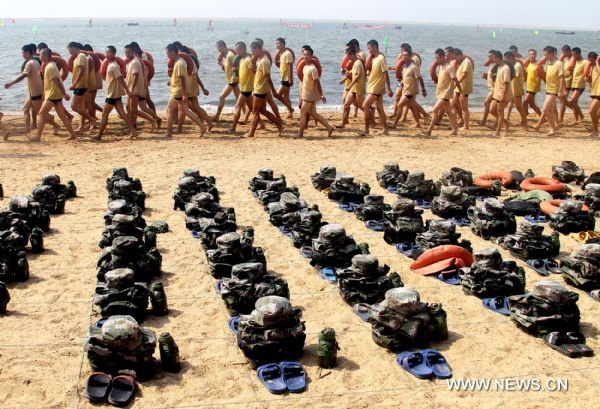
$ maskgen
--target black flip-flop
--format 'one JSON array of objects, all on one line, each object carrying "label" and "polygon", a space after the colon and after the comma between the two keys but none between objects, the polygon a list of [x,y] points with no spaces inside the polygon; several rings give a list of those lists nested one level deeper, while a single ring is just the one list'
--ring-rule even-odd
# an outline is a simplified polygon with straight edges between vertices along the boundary
[{"label": "black flip-flop", "polygon": [[129,404],[134,397],[136,392],[137,386],[135,381],[132,377],[125,375],[120,375],[115,377],[112,381],[111,388],[110,392],[108,396],[108,402],[115,406],[123,407]]},{"label": "black flip-flop", "polygon": [[600,302],[600,289],[596,289],[589,292],[589,296],[594,300]]},{"label": "black flip-flop", "polygon": [[526,261],[527,264],[539,274],[543,276],[549,276],[550,273],[546,270],[546,265],[545,260],[541,259],[531,259]]},{"label": "black flip-flop", "polygon": [[579,350],[579,351],[582,356],[589,357],[594,355],[594,350],[585,344],[586,340],[585,336],[583,334],[576,332],[567,332],[564,337],[566,342],[571,345],[575,348]]},{"label": "black flip-flop", "polygon": [[563,334],[556,332],[552,332],[543,337],[544,343],[553,349],[571,358],[575,358],[581,356],[581,351],[572,344],[565,343],[566,341]]},{"label": "black flip-flop", "polygon": [[107,397],[109,393],[111,387],[112,377],[105,373],[100,372],[96,372],[91,374],[88,378],[86,382],[85,389],[85,397],[92,402],[96,403],[104,401]]}]

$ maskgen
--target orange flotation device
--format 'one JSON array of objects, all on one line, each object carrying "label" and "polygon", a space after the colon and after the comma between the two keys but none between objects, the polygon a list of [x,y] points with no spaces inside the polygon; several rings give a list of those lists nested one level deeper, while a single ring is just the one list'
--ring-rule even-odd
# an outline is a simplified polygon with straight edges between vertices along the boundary
[{"label": "orange flotation device", "polygon": [[189,54],[192,55],[193,55],[197,57],[197,53],[193,48],[189,47],[188,46]]},{"label": "orange flotation device", "polygon": [[[277,50],[275,54],[274,61],[275,59],[275,65],[278,67],[280,67],[280,61],[281,51],[279,50]],[[293,50],[289,48],[286,47],[285,50],[289,51],[292,55],[293,59],[292,64],[293,64],[296,58],[295,59],[295,54]]]},{"label": "orange flotation device", "polygon": [[446,270],[466,267],[471,266],[473,262],[473,256],[469,251],[462,247],[454,245],[442,245],[426,251],[413,262],[410,268],[414,273],[421,275],[432,275]]},{"label": "orange flotation device", "polygon": [[143,51],[142,54],[142,56],[146,58],[153,66],[154,64],[154,60],[153,56],[150,52],[146,51]]},{"label": "orange flotation device", "polygon": [[497,180],[500,180],[503,186],[506,187],[513,185],[515,181],[513,175],[509,172],[490,172],[476,177],[473,182],[475,186],[484,187],[491,187],[493,182]]},{"label": "orange flotation device", "polygon": [[349,55],[344,55],[344,56],[341,61],[340,65],[342,70],[345,71],[347,71],[351,69],[351,67],[347,67],[352,63],[353,63],[353,59],[352,61],[348,56]]},{"label": "orange flotation device", "polygon": [[[59,56],[52,55],[52,61],[56,64],[58,68],[61,73],[61,77],[64,82],[68,76],[69,70],[67,62]],[[46,65],[46,63],[42,63],[41,68],[41,75],[43,76],[45,71]]]},{"label": "orange flotation device", "polygon": [[401,56],[396,60],[395,73],[396,79],[400,81],[401,79],[401,75],[403,66],[405,61],[404,60],[402,56]]},{"label": "orange flotation device", "polygon": [[153,64],[148,60],[143,60],[143,62],[148,70],[148,75],[147,79],[149,82],[153,78],[155,74],[155,70]]},{"label": "orange flotation device", "polygon": [[[184,59],[187,65],[187,71],[188,75],[192,75],[194,68],[195,64],[193,60],[189,55],[179,51],[178,55],[183,59]],[[173,72],[173,68],[175,63],[173,60],[169,59],[168,62],[168,73],[169,77],[171,77]]]},{"label": "orange flotation device", "polygon": [[584,74],[585,78],[591,81],[591,76],[592,68],[596,65],[588,60],[584,68]]},{"label": "orange flotation device", "polygon": [[[306,63],[305,59],[306,58],[302,57],[298,60],[296,67],[296,71],[297,75],[301,82],[303,79],[303,68],[305,67]],[[322,74],[322,68],[319,59],[315,56],[313,54],[313,63],[317,69],[319,76],[323,75]]]},{"label": "orange flotation device", "polygon": [[104,54],[100,52],[93,52],[93,56],[94,55],[101,61],[103,61],[105,58],[105,54]]},{"label": "orange flotation device", "polygon": [[566,185],[555,179],[546,177],[534,177],[523,180],[520,185],[521,189],[526,192],[534,190],[541,190],[550,193],[562,193],[567,191]]},{"label": "orange flotation device", "polygon": [[[93,62],[89,62],[89,67],[92,68],[92,64],[93,64],[95,72],[100,70],[101,62],[100,58],[93,52],[84,51],[82,50],[81,52],[86,55],[91,56]],[[69,71],[72,72],[73,70],[73,64],[76,57],[72,55],[70,55],[67,63]]]},{"label": "orange flotation device", "polygon": [[[562,203],[566,201],[567,200],[545,200],[540,203],[540,210],[545,214],[551,214],[557,211]],[[582,211],[586,211],[585,212],[589,211],[589,207],[585,205],[582,206]]]},{"label": "orange flotation device", "polygon": [[[115,62],[119,65],[122,76],[125,77],[126,75],[126,64],[124,60],[119,57],[115,56]],[[108,59],[104,59],[100,67],[100,75],[101,73],[103,79],[106,79],[107,71],[109,63]]]}]

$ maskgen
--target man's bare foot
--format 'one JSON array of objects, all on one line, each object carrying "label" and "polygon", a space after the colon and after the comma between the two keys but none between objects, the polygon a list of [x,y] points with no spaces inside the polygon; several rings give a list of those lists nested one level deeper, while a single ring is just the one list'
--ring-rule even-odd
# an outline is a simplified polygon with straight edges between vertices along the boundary
[{"label": "man's bare foot", "polygon": [[559,133],[555,130],[551,130],[551,131],[547,133],[547,136],[557,136],[558,134]]},{"label": "man's bare foot", "polygon": [[233,134],[237,133],[236,132],[236,129],[232,127],[228,128],[227,132]]},{"label": "man's bare foot", "polygon": [[430,137],[431,136],[431,132],[428,128],[427,130],[423,130],[419,133],[422,135]]},{"label": "man's bare foot", "polygon": [[334,126],[336,127],[334,128],[343,129],[345,128],[345,124],[335,124]]},{"label": "man's bare foot", "polygon": [[210,131],[212,130],[215,124],[213,123],[215,122],[209,121],[211,122],[207,122],[207,130]]},{"label": "man's bare foot", "polygon": [[596,132],[590,132],[592,133],[588,136],[593,137],[598,137],[598,133]]},{"label": "man's bare foot", "polygon": [[330,126],[328,130],[328,135],[326,136],[331,137],[332,137],[332,134],[335,128],[336,127]]},{"label": "man's bare foot", "polygon": [[259,122],[258,129],[260,130],[264,130],[265,128],[264,122],[260,121],[262,122]]},{"label": "man's bare foot", "polygon": [[29,136],[28,141],[33,142],[40,142],[41,138],[36,136],[34,137],[30,137]]},{"label": "man's bare foot", "polygon": [[156,125],[158,129],[160,129],[162,125],[162,120],[161,118],[157,118],[156,121]]},{"label": "man's bare foot", "polygon": [[449,136],[457,136],[458,134],[458,132],[459,131],[455,130],[450,132],[446,135]]},{"label": "man's bare foot", "polygon": [[207,128],[203,123],[200,127],[200,131],[199,136],[200,138],[203,137],[207,130]]},{"label": "man's bare foot", "polygon": [[521,125],[521,130],[525,132],[528,132],[529,131],[529,127],[526,125]]},{"label": "man's bare foot", "polygon": [[178,126],[176,132],[177,134],[182,133],[182,126]]},{"label": "man's bare foot", "polygon": [[389,130],[390,129],[386,128],[380,133],[383,135],[389,135]]},{"label": "man's bare foot", "polygon": [[154,118],[151,122],[151,132],[154,132],[157,128],[157,122]]},{"label": "man's bare foot", "polygon": [[303,134],[299,133],[296,134],[291,138],[295,139],[299,139],[304,137]]},{"label": "man's bare foot", "polygon": [[212,121],[217,122],[219,121],[219,117],[215,115],[215,116],[212,117]]},{"label": "man's bare foot", "polygon": [[101,136],[98,134],[91,134],[90,133],[89,138],[93,140],[99,141],[101,140]]},{"label": "man's bare foot", "polygon": [[494,132],[493,135],[497,137],[501,137],[501,132],[497,131],[498,132]]},{"label": "man's bare foot", "polygon": [[281,125],[278,125],[278,135],[280,138],[283,134],[283,132],[285,128],[283,124],[279,124]]},{"label": "man's bare foot", "polygon": [[481,126],[485,126],[483,127],[487,126],[487,121],[476,121],[477,124]]},{"label": "man's bare foot", "polygon": [[291,119],[295,118],[293,116],[293,111],[289,113],[288,114],[286,118],[287,119]]},{"label": "man's bare foot", "polygon": [[250,138],[254,137],[254,134],[250,132],[245,133],[242,137],[243,138]]},{"label": "man's bare foot", "polygon": [[536,131],[539,131],[540,129],[540,125],[536,125],[534,127],[533,125],[533,129]]},{"label": "man's bare foot", "polygon": [[75,140],[77,139],[75,135],[73,134],[65,138],[62,139],[65,141]]},{"label": "man's bare foot", "polygon": [[369,136],[370,132],[367,130],[359,132],[359,136],[364,137]]},{"label": "man's bare foot", "polygon": [[135,135],[130,135],[123,138],[125,140],[137,140],[137,134],[133,134]]},{"label": "man's bare foot", "polygon": [[4,141],[7,141],[9,139],[10,133],[11,132],[5,131],[2,136]]},{"label": "man's bare foot", "polygon": [[170,133],[165,133],[163,137],[167,139],[172,139],[172,134]]},{"label": "man's bare foot", "polygon": [[55,136],[59,134],[60,127],[57,123],[53,128],[53,135]]}]

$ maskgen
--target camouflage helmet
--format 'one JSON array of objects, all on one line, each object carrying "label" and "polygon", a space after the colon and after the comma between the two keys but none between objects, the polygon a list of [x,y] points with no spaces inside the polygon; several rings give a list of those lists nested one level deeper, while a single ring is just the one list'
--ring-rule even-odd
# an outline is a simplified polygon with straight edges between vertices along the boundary
[{"label": "camouflage helmet", "polygon": [[48,197],[49,196],[53,196],[55,197],[54,191],[53,191],[51,186],[49,185],[38,185],[34,187],[32,192],[32,196],[35,201],[41,201]]},{"label": "camouflage helmet", "polygon": [[420,295],[418,291],[414,289],[401,287],[388,290],[385,294],[385,302],[387,307],[403,315],[409,316],[419,312],[422,308],[422,304],[420,301]]},{"label": "camouflage helmet", "polygon": [[295,194],[291,192],[285,192],[280,195],[279,205],[284,211],[286,213],[292,212],[297,210],[301,207],[301,203],[299,198]]},{"label": "camouflage helmet", "polygon": [[258,172],[258,176],[263,179],[273,179],[274,174],[272,169],[268,168],[260,168]]},{"label": "camouflage helmet", "polygon": [[561,203],[558,210],[556,211],[559,213],[577,213],[582,211],[583,207],[583,203],[579,201],[575,200],[568,200]]},{"label": "camouflage helmet", "polygon": [[468,195],[463,192],[460,186],[448,185],[450,186],[441,186],[441,196],[445,199],[451,202],[463,202],[468,199]]},{"label": "camouflage helmet", "polygon": [[335,179],[337,183],[338,182],[342,182],[345,183],[350,184],[354,183],[354,179],[353,175],[349,174],[338,174]]},{"label": "camouflage helmet", "polygon": [[142,345],[142,333],[139,325],[135,319],[128,315],[115,315],[108,318],[101,329],[103,341],[110,347],[118,350],[129,351],[135,351]]},{"label": "camouflage helmet", "polygon": [[424,181],[425,180],[425,176],[423,172],[419,171],[415,171],[417,172],[410,172],[407,178],[407,183],[419,183]]},{"label": "camouflage helmet", "polygon": [[504,211],[504,207],[503,203],[496,198],[486,198],[483,203],[482,209],[483,213],[493,216],[499,214]]},{"label": "camouflage helmet", "polygon": [[397,199],[392,205],[392,210],[395,212],[401,213],[402,214],[411,215],[415,213],[415,205],[413,201],[409,199]]},{"label": "camouflage helmet", "polygon": [[590,183],[592,184],[587,184],[585,188],[585,193],[590,195],[599,196],[600,196],[600,184],[594,183]]},{"label": "camouflage helmet", "polygon": [[398,163],[393,161],[389,161],[384,164],[383,168],[389,172],[398,173],[400,172],[400,168]]},{"label": "camouflage helmet", "polygon": [[300,212],[300,218],[301,222],[308,222],[311,224],[317,224],[321,222],[322,218],[322,214],[317,210],[308,209],[304,209],[304,210]]},{"label": "camouflage helmet", "polygon": [[135,220],[134,216],[130,215],[122,214],[117,214],[113,216],[111,223],[114,227],[118,229],[133,226],[135,225]]},{"label": "camouflage helmet", "polygon": [[533,283],[533,288],[531,293],[537,296],[550,301],[561,303],[566,301],[571,293],[563,285],[556,281],[548,280],[541,280]]},{"label": "camouflage helmet", "polygon": [[22,211],[28,208],[31,200],[27,196],[19,195],[15,195],[17,196],[12,196],[9,201],[8,208],[10,211],[17,212]]},{"label": "camouflage helmet", "polygon": [[134,188],[132,183],[130,181],[126,180],[117,180],[113,185],[113,189],[120,194],[125,195],[126,195],[132,192]]},{"label": "camouflage helmet", "polygon": [[201,208],[206,208],[210,207],[213,203],[215,203],[213,195],[209,193],[205,192],[202,192],[195,195],[191,197],[191,202]]},{"label": "camouflage helmet", "polygon": [[262,326],[273,326],[287,320],[292,316],[293,312],[292,306],[289,300],[286,298],[278,296],[266,296],[258,299],[255,303],[255,308],[251,314],[252,320]]},{"label": "camouflage helmet", "polygon": [[189,190],[193,190],[196,186],[197,182],[195,178],[191,176],[185,176],[179,179],[178,186],[180,189]]},{"label": "camouflage helmet", "polygon": [[592,264],[600,265],[600,244],[596,243],[591,243],[589,244],[584,244],[577,248],[573,253],[573,257],[580,260],[584,260]]},{"label": "camouflage helmet", "polygon": [[47,174],[42,177],[42,184],[45,185],[52,186],[56,186],[60,184],[60,178],[58,175],[54,174]]},{"label": "camouflage helmet", "polygon": [[198,169],[192,168],[187,168],[189,169],[184,169],[183,173],[184,177],[193,177],[194,179],[199,178],[200,178],[200,172]]},{"label": "camouflage helmet", "polygon": [[524,236],[535,237],[541,237],[543,233],[544,229],[544,226],[539,224],[532,223],[526,220],[525,220],[521,223],[520,228],[520,233],[524,235]]},{"label": "camouflage helmet", "polygon": [[238,282],[255,281],[259,277],[263,275],[264,271],[264,265],[261,263],[241,263],[233,266],[231,273],[231,279]]},{"label": "camouflage helmet", "polygon": [[116,199],[118,200],[113,200],[108,203],[107,210],[112,214],[131,214],[133,211],[132,206],[130,203],[123,199]]},{"label": "camouflage helmet", "polygon": [[133,236],[121,236],[115,238],[112,243],[112,248],[115,253],[124,256],[136,253],[139,247],[139,242],[137,238]]},{"label": "camouflage helmet", "polygon": [[429,224],[429,230],[430,232],[446,236],[453,235],[456,233],[456,224],[448,220],[443,220],[439,219],[437,220],[431,220]]},{"label": "camouflage helmet", "polygon": [[324,243],[328,243],[332,244],[339,243],[343,242],[347,237],[346,232],[344,228],[341,224],[328,224],[321,227],[319,233],[319,242]]},{"label": "camouflage helmet", "polygon": [[492,269],[499,269],[502,263],[502,257],[500,253],[497,249],[493,248],[485,248],[483,249],[477,250],[473,253],[474,259],[473,266],[482,267]]},{"label": "camouflage helmet", "polygon": [[351,261],[353,269],[361,273],[366,276],[370,276],[374,275],[377,271],[379,266],[377,257],[373,255],[369,254],[358,254],[353,257]]},{"label": "camouflage helmet", "polygon": [[364,203],[365,205],[378,206],[383,206],[384,204],[384,196],[380,195],[368,195],[364,197]]},{"label": "camouflage helmet", "polygon": [[236,249],[241,247],[241,239],[239,234],[235,232],[231,232],[222,235],[217,238],[216,241],[218,248],[229,249]]},{"label": "camouflage helmet", "polygon": [[113,177],[117,177],[125,179],[129,179],[128,171],[127,168],[123,167],[115,167],[117,168],[113,168],[112,175]]},{"label": "camouflage helmet", "polygon": [[335,178],[336,176],[337,170],[336,172],[336,167],[332,165],[324,165],[320,167],[320,172],[319,172],[322,176],[331,178]]},{"label": "camouflage helmet", "polygon": [[135,283],[134,271],[128,268],[119,268],[117,269],[111,270],[105,273],[105,279],[108,289],[121,290],[130,287]]}]

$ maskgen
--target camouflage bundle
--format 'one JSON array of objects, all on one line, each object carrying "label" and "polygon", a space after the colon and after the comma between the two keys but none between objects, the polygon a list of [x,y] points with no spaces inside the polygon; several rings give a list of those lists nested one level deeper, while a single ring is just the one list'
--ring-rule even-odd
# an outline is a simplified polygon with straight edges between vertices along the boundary
[{"label": "camouflage bundle", "polygon": [[262,248],[258,247],[253,247],[254,235],[254,231],[252,227],[248,227],[241,236],[235,232],[228,233],[220,236],[216,239],[216,244],[217,248],[206,251],[209,267],[211,275],[215,278],[231,277],[231,273],[233,266],[243,263],[260,263],[264,265],[266,270],[266,259]]},{"label": "camouflage bundle", "polygon": [[412,348],[425,346],[431,342],[447,339],[448,334],[446,313],[441,304],[430,304],[420,302],[420,295],[416,290],[408,288],[395,288],[386,291],[384,301],[372,305],[368,308],[369,314],[368,320],[372,327],[372,338],[376,344],[395,352],[408,350]]},{"label": "camouflage bundle", "polygon": [[394,162],[386,162],[382,170],[376,173],[376,178],[382,188],[387,188],[391,186],[396,187],[400,183],[404,183],[408,176],[409,172],[406,170],[401,170],[398,163]]},{"label": "camouflage bundle", "polygon": [[32,193],[32,198],[35,202],[39,202],[43,209],[47,211],[51,214],[63,214],[64,212],[66,198],[62,195],[57,196],[51,186],[45,185],[38,185],[33,188]]},{"label": "camouflage bundle", "polygon": [[275,181],[279,181],[283,179],[282,177],[275,178],[272,169],[268,168],[263,168],[258,171],[258,175],[249,180],[249,189],[253,192],[257,192],[261,190],[266,190],[268,184]]},{"label": "camouflage bundle", "polygon": [[233,266],[231,273],[231,278],[223,278],[220,293],[230,315],[250,314],[254,308],[255,303],[259,298],[267,296],[278,296],[289,299],[289,291],[287,282],[285,279],[265,273],[264,265],[260,263],[243,263]]},{"label": "camouflage bundle", "polygon": [[363,203],[364,197],[370,193],[370,186],[366,183],[356,183],[353,176],[348,174],[338,174],[329,187],[328,198],[335,201],[346,202]]},{"label": "camouflage bundle", "polygon": [[423,210],[415,207],[414,203],[410,200],[406,199],[398,199],[392,206],[391,210],[384,213],[384,240],[390,244],[414,242],[417,234],[424,231],[424,225],[422,216]]},{"label": "camouflage bundle", "polygon": [[336,168],[331,165],[324,165],[320,167],[320,171],[310,176],[313,187],[319,190],[323,190],[330,187],[336,178]]},{"label": "camouflage bundle", "polygon": [[45,186],[50,186],[57,197],[63,195],[67,199],[73,198],[77,196],[77,189],[73,181],[68,181],[67,184],[61,184],[61,180],[59,176],[55,174],[47,174],[42,177],[41,184]]},{"label": "camouflage bundle", "polygon": [[191,201],[194,196],[200,193],[208,193],[212,195],[214,201],[219,202],[219,193],[215,185],[216,181],[213,176],[201,176],[199,169],[185,169],[176,189],[173,195],[174,205],[174,210],[184,210],[187,203]]},{"label": "camouflage bundle", "polygon": [[563,183],[569,183],[574,182],[579,184],[584,182],[586,176],[583,169],[578,166],[578,165],[571,161],[562,161],[560,165],[552,166],[552,177],[558,180]]},{"label": "camouflage bundle", "polygon": [[272,224],[276,226],[291,226],[300,221],[300,211],[307,208],[308,206],[306,202],[295,194],[291,192],[283,192],[280,196],[279,201],[270,203],[267,206],[267,212],[269,215],[269,219]]},{"label": "camouflage bundle", "polygon": [[0,281],[0,314],[2,314],[6,313],[7,307],[8,302],[9,304],[10,299],[10,295],[7,288],[5,283],[2,281]]},{"label": "camouflage bundle", "polygon": [[585,187],[583,200],[586,205],[592,210],[596,212],[600,211],[600,184],[593,183],[595,184],[589,184]]},{"label": "camouflage bundle", "polygon": [[106,211],[104,215],[105,225],[111,225],[113,218],[117,215],[128,215],[133,217],[135,222],[136,226],[143,229],[148,225],[142,215],[142,210],[138,206],[133,203],[128,202],[122,199],[116,199],[118,200],[113,200],[108,203]]},{"label": "camouflage bundle", "polygon": [[502,202],[494,198],[487,198],[484,202],[481,208],[474,206],[470,207],[467,212],[471,225],[471,230],[476,234],[486,239],[498,237],[502,237],[508,234],[512,234],[516,232],[516,221],[514,216],[506,211]]},{"label": "camouflage bundle", "polygon": [[560,251],[560,243],[558,233],[554,232],[551,237],[543,235],[544,226],[542,225],[531,223],[527,221],[523,221],[518,232],[514,234],[509,234],[503,237],[501,244],[504,248],[508,249],[512,255],[523,260],[538,259],[546,259],[556,257]]},{"label": "camouflage bundle", "polygon": [[97,263],[97,279],[100,281],[105,281],[105,274],[110,271],[121,268],[128,268],[134,271],[136,281],[144,282],[148,283],[155,276],[160,275],[161,269],[162,257],[156,248],[146,250],[144,243],[139,241],[136,237],[130,236],[121,236],[114,239],[111,246],[103,250]]},{"label": "camouflage bundle", "polygon": [[375,256],[361,254],[353,256],[350,267],[336,271],[337,281],[338,288],[342,297],[348,304],[353,305],[359,303],[363,303],[372,304],[383,300],[386,292],[393,287],[388,275],[390,268],[386,265],[380,266],[378,260]]},{"label": "camouflage bundle", "polygon": [[449,171],[444,171],[440,179],[441,184],[447,186],[452,186],[465,187],[473,185],[473,175],[470,171],[460,168],[456,167],[452,167]]},{"label": "camouflage bundle", "polygon": [[24,249],[19,249],[10,245],[6,245],[0,240],[0,281],[7,282],[13,282],[17,281],[20,282],[28,280],[29,276],[29,269],[28,262],[26,258],[26,254]]},{"label": "camouflage bundle", "polygon": [[90,327],[84,347],[92,370],[110,373],[115,373],[121,370],[134,370],[139,377],[150,372],[154,363],[154,354],[157,341],[154,331],[141,327],[133,317],[125,315],[116,315],[107,319],[102,328]]},{"label": "camouflage bundle", "polygon": [[9,201],[8,210],[13,213],[13,217],[21,219],[27,222],[30,228],[37,227],[43,231],[48,232],[50,228],[50,217],[49,212],[42,207],[40,203],[33,200],[33,198],[26,196],[12,196]]},{"label": "camouflage bundle", "polygon": [[10,211],[11,210],[0,210],[0,243],[6,247],[12,247],[22,251],[30,243],[32,252],[36,253],[40,253],[44,251],[44,244],[43,233],[41,229],[37,227],[32,227],[23,214]]},{"label": "camouflage bundle", "polygon": [[426,180],[423,172],[415,172],[409,174],[405,182],[399,183],[397,187],[397,194],[401,197],[416,200],[432,200],[438,193],[438,188],[432,180]]},{"label": "camouflage bundle", "polygon": [[266,208],[270,203],[274,203],[279,201],[283,193],[287,192],[292,193],[299,198],[300,194],[298,188],[294,186],[288,187],[285,177],[281,175],[281,178],[271,182],[267,182],[265,189],[254,192],[255,197],[257,197],[258,201]]},{"label": "camouflage bundle", "polygon": [[511,311],[511,319],[518,327],[535,336],[543,336],[551,332],[579,332],[580,312],[577,304],[578,294],[567,290],[562,285],[555,281],[543,280],[534,283],[532,292],[521,295],[516,295],[509,297],[509,307]]},{"label": "camouflage bundle", "polygon": [[513,261],[503,261],[501,255],[498,250],[489,248],[474,252],[474,261],[471,267],[463,268],[459,270],[459,275],[464,292],[482,298],[486,297],[507,296],[524,293],[525,284],[525,271]]},{"label": "camouflage bundle", "polygon": [[417,234],[415,240],[418,247],[422,251],[443,245],[455,245],[460,246],[470,251],[473,251],[470,242],[466,240],[460,240],[461,234],[456,232],[456,225],[450,221],[442,220],[428,220],[426,224],[426,231]]},{"label": "camouflage bundle", "polygon": [[130,315],[140,322],[145,318],[149,301],[150,294],[147,283],[143,282],[136,282],[133,270],[126,268],[122,268],[109,271],[106,273],[104,282],[98,282],[93,297],[93,302],[100,310],[102,316],[107,317],[115,315]]},{"label": "camouflage bundle", "polygon": [[239,321],[237,339],[238,346],[254,367],[267,363],[289,360],[295,360],[302,355],[306,336],[304,323],[301,319],[302,313],[300,309],[293,308],[288,299],[276,296],[261,297],[256,301],[254,310],[248,315],[241,315]]},{"label": "camouflage bundle", "polygon": [[142,188],[141,182],[138,178],[134,179],[129,176],[126,168],[114,168],[111,178],[107,178],[106,185],[109,201],[120,199],[125,200],[133,205],[138,206],[141,210],[145,210],[145,201],[146,195]]},{"label": "camouflage bundle", "polygon": [[232,210],[227,213],[222,211],[215,214],[213,218],[201,218],[197,219],[198,226],[194,230],[198,235],[198,237],[204,250],[215,249],[217,248],[216,239],[227,233],[231,233],[237,231],[237,225],[233,208],[227,208]]},{"label": "camouflage bundle", "polygon": [[441,194],[433,199],[431,205],[431,209],[432,213],[440,217],[447,219],[458,217],[466,217],[468,208],[471,206],[475,205],[475,199],[464,193],[459,186],[441,186]]},{"label": "camouflage bundle", "polygon": [[594,230],[595,226],[595,219],[592,211],[585,211],[582,209],[583,203],[578,201],[566,201],[561,203],[558,210],[553,213],[548,215],[550,227],[559,232],[564,234],[575,233],[585,231]]},{"label": "camouflage bundle", "polygon": [[354,213],[359,220],[366,221],[374,220],[375,221],[379,221],[384,219],[384,213],[391,210],[391,206],[385,203],[383,195],[375,195],[371,194],[364,197],[364,203],[360,205],[355,208]]},{"label": "camouflage bundle", "polygon": [[145,229],[138,227],[135,217],[131,215],[117,214],[112,219],[111,224],[106,226],[102,234],[102,238],[99,243],[99,247],[103,248],[111,246],[115,238],[123,236],[132,236],[138,239],[138,241],[144,244],[146,251],[156,247],[156,234],[150,226],[146,227]]},{"label": "camouflage bundle", "polygon": [[561,268],[564,280],[572,285],[583,289],[587,291],[600,288],[600,244],[583,244],[570,255],[561,258]]},{"label": "camouflage bundle", "polygon": [[322,221],[322,215],[315,204],[313,207],[301,210],[297,215],[299,219],[291,226],[291,238],[295,247],[299,248],[305,246],[311,246],[313,239],[317,238],[321,227],[328,223]]},{"label": "camouflage bundle", "polygon": [[223,208],[212,194],[205,192],[194,195],[185,206],[185,216],[186,228],[190,230],[197,230],[199,227],[201,219],[213,219],[217,213],[222,212],[227,214],[229,220],[235,221],[235,212],[233,208]]},{"label": "camouflage bundle", "polygon": [[368,247],[364,244],[358,245],[352,237],[347,235],[342,225],[336,224],[327,224],[320,229],[318,238],[313,239],[311,251],[311,265],[319,267],[332,267],[341,268],[348,267],[351,263],[351,258],[358,254],[368,254]]}]

